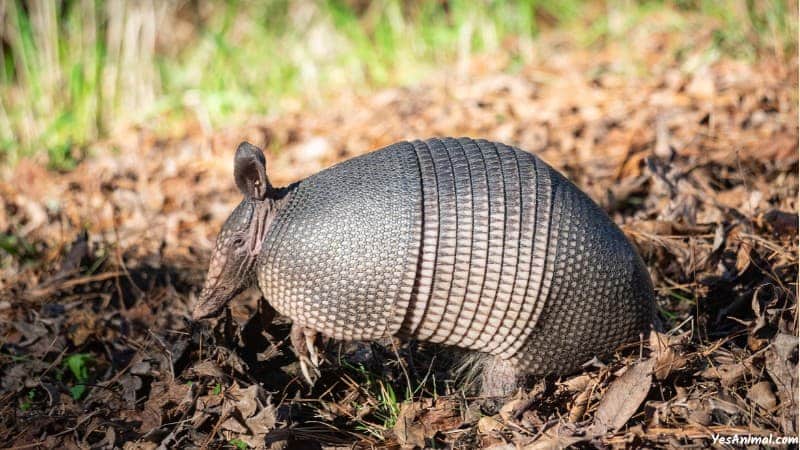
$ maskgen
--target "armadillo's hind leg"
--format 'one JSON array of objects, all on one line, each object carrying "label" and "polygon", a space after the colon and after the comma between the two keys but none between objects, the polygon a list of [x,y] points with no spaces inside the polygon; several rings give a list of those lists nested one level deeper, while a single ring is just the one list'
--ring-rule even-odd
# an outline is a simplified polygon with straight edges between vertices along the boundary
[{"label": "armadillo's hind leg", "polygon": [[298,355],[301,371],[306,381],[312,386],[321,374],[318,367],[320,362],[319,355],[317,351],[315,343],[317,332],[309,328],[303,327],[297,323],[293,323],[290,334],[290,340],[296,354]]},{"label": "armadillo's hind leg", "polygon": [[481,397],[507,397],[515,393],[518,389],[524,385],[524,377],[520,370],[513,364],[509,361],[496,356],[489,358],[484,364],[481,380]]}]

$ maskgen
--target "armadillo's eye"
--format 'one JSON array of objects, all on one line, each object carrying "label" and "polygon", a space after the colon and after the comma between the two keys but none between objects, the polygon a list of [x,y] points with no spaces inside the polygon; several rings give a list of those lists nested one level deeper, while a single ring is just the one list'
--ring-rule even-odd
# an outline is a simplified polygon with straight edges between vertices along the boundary
[{"label": "armadillo's eye", "polygon": [[233,241],[233,245],[237,247],[242,246],[244,243],[244,239],[242,238],[237,238]]}]

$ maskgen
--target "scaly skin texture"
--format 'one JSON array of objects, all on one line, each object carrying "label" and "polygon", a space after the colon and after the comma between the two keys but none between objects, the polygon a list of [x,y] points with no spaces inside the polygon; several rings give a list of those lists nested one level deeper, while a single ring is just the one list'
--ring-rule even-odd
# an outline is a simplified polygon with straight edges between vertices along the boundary
[{"label": "scaly skin texture", "polygon": [[[389,336],[399,336],[475,350],[491,355],[487,370],[494,382],[485,385],[484,394],[506,394],[523,375],[566,374],[592,358],[638,339],[655,318],[652,284],[643,263],[614,222],[578,188],[532,154],[498,143],[463,138],[402,142],[342,163],[321,172],[284,191],[281,206],[275,208],[252,271],[265,298],[281,313],[290,317],[298,328],[340,339],[366,340]],[[241,187],[254,183],[236,179]]]}]

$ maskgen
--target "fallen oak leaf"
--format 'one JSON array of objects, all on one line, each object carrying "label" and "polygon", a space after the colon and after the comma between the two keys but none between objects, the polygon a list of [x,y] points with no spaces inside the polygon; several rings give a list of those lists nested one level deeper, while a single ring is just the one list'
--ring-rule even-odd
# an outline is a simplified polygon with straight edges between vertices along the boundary
[{"label": "fallen oak leaf", "polygon": [[579,443],[593,439],[596,436],[590,432],[584,433],[567,424],[559,424],[552,428],[542,431],[540,435],[531,442],[524,446],[522,450],[557,450],[567,448]]},{"label": "fallen oak leaf", "polygon": [[213,411],[217,411],[222,402],[222,396],[218,395],[205,395],[199,397],[196,402],[195,411],[191,419],[191,423],[194,428],[198,428],[209,419]]},{"label": "fallen oak leaf", "polygon": [[608,431],[614,431],[624,426],[637,410],[646,397],[650,389],[655,361],[651,358],[637,363],[618,378],[612,382],[609,388],[602,397],[595,413],[594,432],[600,436]]},{"label": "fallen oak leaf", "polygon": [[166,381],[156,381],[152,385],[149,397],[145,404],[142,413],[142,423],[139,428],[141,432],[146,433],[161,426],[165,417],[168,418],[176,416],[185,411],[192,405],[192,400],[191,387],[185,384],[177,383],[173,380]]},{"label": "fallen oak leaf", "polygon": [[257,448],[264,443],[264,436],[276,427],[276,413],[268,398],[264,404],[259,400],[260,388],[254,384],[242,390],[236,382],[225,394],[222,410],[222,416],[227,418],[221,423],[221,428],[238,434],[238,438],[253,448]]},{"label": "fallen oak leaf", "polygon": [[276,428],[276,412],[274,407],[270,403],[261,409],[256,415],[246,419],[246,423],[255,436],[263,435]]},{"label": "fallen oak leaf", "polygon": [[188,372],[193,376],[198,377],[207,377],[215,379],[224,379],[226,374],[222,371],[217,364],[210,360],[206,360],[195,364],[189,368]]},{"label": "fallen oak leaf", "polygon": [[438,432],[454,429],[461,425],[462,421],[457,403],[443,398],[436,401],[427,398],[417,402],[406,402],[401,405],[399,416],[393,430],[400,445],[425,447],[425,441],[434,437]]},{"label": "fallen oak leaf", "polygon": [[593,387],[587,386],[587,388],[576,396],[573,401],[569,414],[569,422],[575,423],[580,421],[585,413],[594,389]]},{"label": "fallen oak leaf", "polygon": [[755,404],[760,406],[766,410],[770,411],[777,406],[777,400],[772,390],[771,383],[767,381],[762,381],[755,384],[749,388],[746,395],[747,399]]},{"label": "fallen oak leaf", "polygon": [[740,363],[733,363],[729,364],[723,364],[716,366],[712,366],[700,372],[701,377],[712,380],[719,379],[724,387],[732,387],[742,379],[748,371],[744,364]]},{"label": "fallen oak leaf", "polygon": [[[256,397],[258,393],[258,386],[252,385],[245,389],[241,389],[237,383],[234,383],[232,387],[226,391],[224,398],[223,409],[223,416],[225,412],[237,412],[244,419],[248,418],[255,414],[258,405]],[[239,422],[236,418],[232,417],[222,423],[222,428],[239,433],[248,432]]]},{"label": "fallen oak leaf", "polygon": [[592,374],[584,373],[561,382],[559,385],[563,387],[566,391],[571,392],[579,392],[583,391],[591,384],[596,382],[595,378]]},{"label": "fallen oak leaf", "polygon": [[678,369],[684,367],[687,361],[686,357],[679,353],[680,347],[685,341],[686,334],[677,336],[672,336],[654,331],[650,333],[650,348],[653,353],[652,357],[655,361],[654,370],[654,375],[657,380],[665,380],[674,369]]},{"label": "fallen oak leaf", "polygon": [[502,430],[504,428],[504,424],[500,421],[494,417],[490,416],[485,416],[480,418],[477,424],[477,428],[480,434],[488,434]]},{"label": "fallen oak leaf", "polygon": [[772,209],[757,218],[758,220],[764,224],[771,231],[774,236],[797,236],[798,232],[798,215],[795,213],[786,212],[774,209]]},{"label": "fallen oak leaf", "polygon": [[775,384],[780,406],[782,410],[780,414],[783,418],[785,432],[796,432],[796,426],[798,410],[798,368],[797,364],[798,356],[798,337],[789,334],[779,333],[775,337],[767,350],[765,363],[767,372]]}]

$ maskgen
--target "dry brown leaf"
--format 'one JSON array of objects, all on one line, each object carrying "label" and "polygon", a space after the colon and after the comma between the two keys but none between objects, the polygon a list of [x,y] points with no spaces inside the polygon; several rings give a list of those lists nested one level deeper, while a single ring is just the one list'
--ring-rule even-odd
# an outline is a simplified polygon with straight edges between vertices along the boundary
[{"label": "dry brown leaf", "polygon": [[696,72],[689,83],[686,88],[686,93],[691,96],[695,97],[699,99],[706,100],[713,98],[716,92],[716,87],[711,73],[708,67],[704,67]]},{"label": "dry brown leaf", "polygon": [[204,377],[202,376],[218,379],[222,379],[224,376],[224,374],[217,364],[210,360],[204,360],[193,365],[189,370],[190,374],[191,374],[197,377]]},{"label": "dry brown leaf", "polygon": [[511,443],[495,443],[497,444],[492,444],[488,446],[484,446],[483,449],[486,450],[516,450],[517,446]]},{"label": "dry brown leaf", "polygon": [[68,316],[67,324],[68,326],[68,332],[67,334],[69,338],[75,346],[81,346],[98,331],[97,326],[98,316],[90,311],[82,310],[78,310]]},{"label": "dry brown leaf", "polygon": [[731,387],[740,381],[748,371],[747,367],[741,363],[730,363],[709,367],[701,372],[700,375],[704,378],[713,380],[715,379],[719,379],[724,387]]},{"label": "dry brown leaf", "polygon": [[654,358],[638,362],[621,376],[612,382],[600,401],[595,414],[595,426],[598,434],[603,434],[607,431],[614,431],[624,426],[637,410],[646,397],[651,387],[652,375],[655,362]]},{"label": "dry brown leaf", "polygon": [[[230,388],[225,391],[223,407],[223,411],[236,411],[244,418],[252,416],[255,412],[258,406],[256,397],[258,393],[258,385],[252,385],[245,389],[241,389],[238,383],[234,383]],[[223,423],[223,428],[226,428],[226,423]]]},{"label": "dry brown leaf", "polygon": [[494,417],[490,416],[484,416],[479,419],[477,426],[478,431],[482,434],[490,434],[494,432],[502,430],[504,426],[502,422]]},{"label": "dry brown leaf", "polygon": [[773,392],[771,383],[767,381],[762,381],[755,384],[748,389],[747,393],[747,397],[750,401],[767,410],[770,411],[777,405],[777,400]]},{"label": "dry brown leaf", "polygon": [[461,425],[462,421],[457,403],[453,399],[442,398],[437,401],[430,399],[424,399],[418,402],[407,402],[402,404],[399,416],[393,430],[400,444],[404,445],[425,447],[425,440],[432,438],[440,431],[454,429]]},{"label": "dry brown leaf", "polygon": [[[799,401],[798,400],[798,368],[797,364],[798,346],[798,337],[779,332],[775,337],[766,354],[766,369],[776,386],[783,413],[786,417],[784,429],[788,425],[793,427],[797,419]],[[792,430],[783,430],[787,432]]]},{"label": "dry brown leaf", "polygon": [[775,236],[789,236],[794,237],[798,235],[798,214],[772,209],[763,214],[760,218],[762,220]]},{"label": "dry brown leaf", "polygon": [[[245,389],[241,389],[238,383],[234,383],[230,388],[225,391],[223,406],[223,411],[229,414],[236,414],[245,419],[254,415],[259,405],[256,397],[258,394],[258,385],[252,385]],[[222,428],[241,433],[247,432],[235,419],[229,419],[222,423]]]},{"label": "dry brown leaf", "polygon": [[205,395],[198,398],[195,405],[195,411],[190,422],[194,428],[198,428],[210,418],[210,410],[222,404],[223,396],[218,394],[216,395]]},{"label": "dry brown leaf", "polygon": [[154,450],[159,447],[156,443],[147,441],[140,442],[125,442],[123,445],[123,450]]},{"label": "dry brown leaf", "polygon": [[685,340],[685,336],[670,336],[653,330],[650,335],[650,347],[653,352],[653,358],[655,359],[654,374],[657,380],[665,380],[673,370],[683,368],[687,361],[685,357],[679,354],[680,350],[680,346]]},{"label": "dry brown leaf", "polygon": [[158,381],[152,383],[149,398],[145,403],[142,415],[142,423],[139,428],[143,432],[148,432],[157,427],[161,426],[163,419],[172,417],[186,410],[191,404],[192,399],[190,386],[182,383],[178,383],[174,380]]},{"label": "dry brown leaf", "polygon": [[692,423],[704,426],[709,425],[712,421],[712,409],[708,401],[695,399],[687,401],[688,412],[689,412],[687,420]]},{"label": "dry brown leaf", "polygon": [[523,450],[560,450],[581,442],[587,441],[594,437],[590,432],[582,436],[576,436],[568,430],[560,425],[555,427],[547,430],[533,442],[523,446]]},{"label": "dry brown leaf", "polygon": [[567,391],[572,392],[576,392],[585,390],[589,384],[594,382],[595,378],[593,375],[586,373],[568,379],[560,383]]},{"label": "dry brown leaf", "polygon": [[[264,407],[255,415],[246,419],[246,423],[248,427],[252,432],[252,437],[258,437],[263,435],[276,428],[276,412],[272,404]],[[252,442],[251,446],[256,446]]]},{"label": "dry brown leaf", "polygon": [[751,255],[752,247],[747,241],[742,241],[739,245],[736,255],[736,261],[735,266],[737,275],[742,275],[750,265],[751,261]]},{"label": "dry brown leaf", "polygon": [[576,396],[570,409],[569,416],[569,422],[574,423],[582,420],[587,408],[593,389],[588,387],[577,396]]},{"label": "dry brown leaf", "polygon": [[225,392],[222,409],[223,415],[228,418],[221,424],[221,428],[235,433],[250,446],[255,448],[262,444],[267,433],[275,428],[276,424],[275,408],[267,401],[264,405],[259,398],[260,390],[259,386],[254,384],[244,389],[240,387],[237,382]]},{"label": "dry brown leaf", "polygon": [[513,419],[513,416],[518,409],[526,403],[526,401],[519,399],[512,399],[504,404],[500,409],[499,414],[503,421],[507,422]]},{"label": "dry brown leaf", "polygon": [[76,236],[71,245],[70,249],[61,261],[61,265],[51,281],[59,279],[64,279],[78,274],[82,265],[90,257],[90,248],[88,240],[88,233],[83,231]]}]

